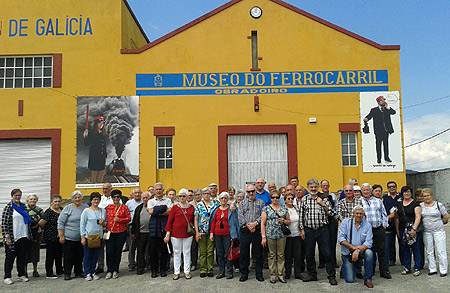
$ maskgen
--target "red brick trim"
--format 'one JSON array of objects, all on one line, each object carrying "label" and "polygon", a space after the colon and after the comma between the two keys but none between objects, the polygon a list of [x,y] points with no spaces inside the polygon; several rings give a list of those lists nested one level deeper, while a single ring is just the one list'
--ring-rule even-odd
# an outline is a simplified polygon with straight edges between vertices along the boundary
[{"label": "red brick trim", "polygon": [[23,100],[18,100],[18,116],[23,116],[23,112],[24,102]]},{"label": "red brick trim", "polygon": [[[361,36],[329,22],[305,11],[287,3],[283,1],[279,0],[269,0],[313,20],[358,40],[376,48],[382,50],[400,50],[400,45],[381,45],[368,39]],[[121,49],[121,54],[137,54],[141,53],[154,46],[178,34],[215,15],[241,1],[242,0],[232,0],[204,15],[171,32],[142,47],[138,49]]]},{"label": "red brick trim", "polygon": [[261,71],[261,69],[259,68],[250,68],[250,71]]},{"label": "red brick trim", "polygon": [[60,193],[60,185],[61,151],[61,129],[29,129],[27,130],[0,130],[0,139],[14,139],[37,138],[50,138],[52,142],[51,165],[51,195]]},{"label": "red brick trim", "polygon": [[339,132],[360,132],[360,124],[358,123],[339,123]]},{"label": "red brick trim", "polygon": [[219,181],[219,190],[225,190],[228,186],[228,165],[227,142],[227,136],[235,134],[287,134],[288,167],[288,174],[289,178],[294,175],[297,175],[298,171],[297,146],[297,138],[296,125],[292,124],[287,124],[285,125],[240,125],[218,126],[218,159]]},{"label": "red brick trim", "polygon": [[53,54],[53,87],[56,88],[61,88],[62,86],[62,54]]},{"label": "red brick trim", "polygon": [[171,136],[175,135],[175,127],[154,127],[154,136]]}]

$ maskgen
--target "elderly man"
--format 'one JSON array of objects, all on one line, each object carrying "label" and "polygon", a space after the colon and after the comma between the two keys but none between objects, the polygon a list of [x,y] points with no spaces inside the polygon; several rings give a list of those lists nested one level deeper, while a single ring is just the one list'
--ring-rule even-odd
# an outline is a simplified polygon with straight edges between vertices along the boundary
[{"label": "elderly man", "polygon": [[341,222],[345,219],[347,218],[351,218],[353,214],[352,212],[354,207],[358,205],[362,205],[362,203],[360,199],[354,197],[354,190],[352,186],[350,185],[345,185],[343,190],[345,193],[346,197],[338,201],[337,213],[338,217]]},{"label": "elderly man", "polygon": [[388,263],[385,254],[385,230],[388,226],[387,214],[384,206],[381,200],[372,196],[372,186],[368,183],[364,183],[361,187],[363,197],[361,198],[362,204],[364,208],[366,219],[372,226],[373,242],[373,252],[377,254],[379,263],[380,276],[387,279],[391,279]]},{"label": "elderly man", "polygon": [[240,270],[241,276],[239,280],[244,283],[248,279],[250,259],[250,245],[253,245],[253,256],[256,260],[256,265],[255,269],[256,275],[256,279],[261,282],[264,281],[263,274],[263,263],[261,242],[262,240],[260,227],[261,221],[261,214],[265,205],[264,202],[256,197],[256,187],[253,185],[247,185],[246,189],[247,197],[241,201],[238,211],[238,216],[240,228]]},{"label": "elderly man", "polygon": [[[126,202],[126,206],[129,208],[131,219],[133,220],[135,210],[139,205],[143,203],[142,196],[142,189],[138,187],[132,190],[133,198]],[[131,226],[132,222],[131,221],[128,228],[130,233],[129,234],[130,239],[129,244],[128,262],[128,267],[129,271],[134,271],[136,268],[136,259],[135,261],[136,253],[136,242],[132,240],[131,233]]]},{"label": "elderly man", "polygon": [[277,188],[275,182],[270,182],[268,185],[268,191],[270,195],[270,192],[277,190]]},{"label": "elderly man", "polygon": [[152,199],[154,196],[154,186],[149,186],[147,189],[147,190],[149,193],[150,198],[148,199]]},{"label": "elderly man", "polygon": [[166,233],[164,229],[167,223],[169,213],[172,207],[172,201],[168,198],[164,197],[164,187],[162,183],[159,182],[154,185],[155,191],[155,197],[148,202],[148,211],[150,215],[149,228],[149,255],[151,264],[152,278],[158,277],[158,268],[161,277],[167,277],[167,264],[168,254],[167,247],[163,240]]},{"label": "elderly man", "polygon": [[[348,182],[349,185],[353,186],[357,186],[358,184],[358,183],[357,179],[353,178],[350,178]],[[339,200],[340,200],[346,197],[345,193],[343,190],[340,195]]]},{"label": "elderly man", "polygon": [[264,189],[266,183],[263,178],[259,178],[255,180],[256,194],[256,198],[261,199],[263,202],[264,200],[265,205],[268,205],[272,203],[271,198],[270,200],[270,195],[268,191]]},{"label": "elderly man", "polygon": [[[330,192],[330,185],[329,180],[323,179],[320,184],[322,192],[319,195],[322,199],[327,198],[331,205],[333,212],[333,216],[328,216],[329,226],[330,252],[335,268],[340,267],[337,265],[336,252],[336,246],[338,230],[338,222],[336,213],[337,211],[337,202],[336,195]],[[319,249],[319,264],[318,268],[325,268],[325,263],[323,254]]]},{"label": "elderly man", "polygon": [[[150,196],[149,192],[143,192],[142,195],[142,202],[133,210],[133,214],[131,228],[131,238],[133,242],[132,249],[135,245],[137,252],[137,274],[139,275],[143,274],[147,263],[145,255],[148,248],[149,240],[149,225],[150,215],[147,209]],[[136,195],[135,198],[136,201]]]},{"label": "elderly man", "polygon": [[[386,238],[386,258],[390,266],[394,266],[396,259],[396,241],[397,237],[395,229],[395,217],[398,203],[404,199],[399,195],[397,191],[397,183],[394,181],[389,181],[387,184],[388,194],[383,197],[383,202],[386,211],[388,215],[388,226],[385,232]],[[399,249],[399,254],[401,263],[403,264],[403,255],[400,251],[400,246]]]},{"label": "elderly man", "polygon": [[307,183],[309,194],[302,199],[300,206],[300,221],[301,237],[305,240],[306,252],[306,258],[308,275],[302,279],[304,282],[317,281],[317,275],[315,257],[315,247],[317,243],[324,256],[329,282],[332,285],[338,285],[334,274],[336,273],[333,261],[330,253],[328,223],[328,216],[333,216],[333,213],[331,205],[327,198],[321,199],[318,194],[319,182],[315,179],[310,179]]},{"label": "elderly man", "polygon": [[364,208],[360,205],[358,205],[353,208],[353,218],[348,218],[344,219],[340,226],[338,240],[341,245],[341,249],[343,265],[343,272],[346,283],[354,283],[356,272],[359,271],[359,266],[357,263],[362,259],[364,259],[364,284],[369,288],[373,288],[372,280],[373,272],[373,254],[370,248],[372,247],[372,227],[364,218]]},{"label": "elderly man", "polygon": [[209,186],[211,193],[211,200],[214,202],[219,202],[219,201],[217,197],[218,189],[218,187],[216,183],[211,183]]}]

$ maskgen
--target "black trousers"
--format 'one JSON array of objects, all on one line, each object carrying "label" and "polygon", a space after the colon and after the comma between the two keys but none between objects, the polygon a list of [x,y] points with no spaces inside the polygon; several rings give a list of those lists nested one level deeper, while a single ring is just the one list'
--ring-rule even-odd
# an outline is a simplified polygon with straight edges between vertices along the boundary
[{"label": "black trousers", "polygon": [[[373,236],[372,252],[376,253],[378,259],[379,265],[380,274],[384,274],[388,272],[389,272],[389,267],[388,262],[386,258],[385,235],[385,230],[383,226],[381,226],[377,228],[372,228]],[[375,259],[374,262],[375,264]]]},{"label": "black trousers", "polygon": [[380,161],[381,159],[381,144],[383,144],[384,158],[385,160],[389,158],[389,143],[388,141],[389,137],[389,133],[385,132],[387,133],[379,134],[375,134],[376,146],[377,160]]},{"label": "black trousers", "polygon": [[84,254],[84,250],[81,241],[72,241],[66,239],[63,246],[64,258],[64,274],[70,276],[73,268],[76,276],[83,276],[82,263]]},{"label": "black trousers", "polygon": [[164,234],[162,238],[152,237],[149,238],[149,253],[151,268],[152,273],[157,273],[159,268],[160,273],[161,272],[166,272],[167,270],[167,265],[168,255],[167,246],[164,242],[163,240],[165,236]]},{"label": "black trousers", "polygon": [[4,271],[5,269],[4,279],[12,277],[12,271],[14,263],[14,260],[16,260],[16,266],[19,277],[25,276],[25,268],[27,261],[27,253],[29,245],[30,239],[24,237],[17,240],[14,244],[14,250],[11,250],[10,246],[5,245],[5,256]]},{"label": "black trousers", "polygon": [[[335,265],[337,264],[336,253],[338,230],[338,221],[333,217],[329,217],[329,223],[328,228],[329,232],[330,248],[330,252],[333,263]],[[325,264],[325,260],[322,252],[319,247],[319,264]]]},{"label": "black trousers", "polygon": [[252,245],[253,258],[256,260],[255,271],[257,276],[262,276],[263,272],[263,261],[261,241],[262,240],[260,232],[258,230],[251,234],[247,229],[241,229],[240,244],[240,273],[244,276],[248,276],[249,272],[250,256],[250,245]]},{"label": "black trousers", "polygon": [[329,278],[335,277],[336,272],[330,252],[330,244],[328,226],[323,226],[316,230],[305,227],[305,236],[306,256],[307,268],[308,274],[312,276],[317,276],[315,256],[315,247],[316,243],[317,243],[324,256],[326,268],[327,273]]},{"label": "black trousers", "polygon": [[146,253],[148,249],[149,243],[149,233],[140,233],[140,237],[135,240],[136,249],[137,253],[137,272],[139,273],[143,273],[145,269],[146,265]]},{"label": "black trousers", "polygon": [[55,265],[56,269],[56,275],[62,275],[64,272],[62,258],[63,252],[63,248],[62,244],[60,244],[58,240],[56,241],[46,241],[46,258],[45,262],[46,276],[50,276],[54,275],[53,270],[53,265]]},{"label": "black trousers", "polygon": [[198,266],[198,243],[195,239],[195,237],[194,235],[191,247],[191,265],[194,266]]},{"label": "black trousers", "polygon": [[301,272],[305,270],[305,247],[304,240],[299,236],[294,237],[286,237],[285,258],[285,276],[291,276],[292,270],[292,263],[294,263],[294,276],[299,277]]}]

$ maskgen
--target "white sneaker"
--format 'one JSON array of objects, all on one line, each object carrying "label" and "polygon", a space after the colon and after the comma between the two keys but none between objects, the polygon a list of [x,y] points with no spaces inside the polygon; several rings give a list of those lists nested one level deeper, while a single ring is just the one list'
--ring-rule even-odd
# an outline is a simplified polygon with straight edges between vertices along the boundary
[{"label": "white sneaker", "polygon": [[27,282],[30,280],[25,276],[20,276],[22,277],[18,277],[18,281]]},{"label": "white sneaker", "polygon": [[105,279],[111,279],[112,277],[112,273],[110,272],[108,272],[105,277]]},{"label": "white sneaker", "polygon": [[92,281],[93,278],[89,273],[85,278],[86,281]]},{"label": "white sneaker", "polygon": [[119,277],[119,273],[117,272],[113,272],[112,278],[115,279],[117,279]]},{"label": "white sneaker", "polygon": [[10,285],[14,283],[13,282],[11,278],[7,278],[5,279],[4,280],[4,284]]},{"label": "white sneaker", "polygon": [[99,280],[100,278],[98,275],[94,274],[92,276],[93,280]]}]

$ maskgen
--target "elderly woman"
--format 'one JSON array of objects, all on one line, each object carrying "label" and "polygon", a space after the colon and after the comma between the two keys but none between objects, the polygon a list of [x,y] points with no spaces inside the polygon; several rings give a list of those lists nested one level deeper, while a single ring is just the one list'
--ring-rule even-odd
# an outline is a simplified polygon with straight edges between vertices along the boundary
[{"label": "elderly woman", "polygon": [[57,224],[59,241],[63,245],[64,261],[64,280],[71,280],[72,267],[74,269],[75,277],[84,277],[82,271],[83,249],[81,244],[80,223],[81,215],[84,209],[88,208],[88,205],[81,203],[83,194],[79,191],[74,191],[71,195],[71,199],[72,203],[64,207],[58,219],[58,226]]},{"label": "elderly woman", "polygon": [[403,198],[403,201],[398,203],[397,212],[395,220],[395,223],[397,234],[401,240],[400,243],[401,251],[403,255],[405,269],[400,273],[403,275],[411,274],[411,250],[414,255],[414,276],[419,276],[420,272],[421,258],[419,249],[420,233],[417,233],[421,219],[421,209],[419,205],[412,197],[412,189],[408,186],[403,186],[400,193]]},{"label": "elderly woman", "polygon": [[[228,196],[229,194],[228,204],[232,204],[235,200],[235,195],[236,191],[234,187],[228,187]],[[220,199],[219,202],[220,204]]]},{"label": "elderly woman", "polygon": [[211,201],[211,191],[209,187],[207,187],[202,189],[202,201],[198,203],[194,213],[195,219],[194,223],[196,232],[196,241],[198,242],[200,251],[199,255],[200,263],[200,277],[203,278],[207,276],[212,277],[214,276],[213,272],[214,258],[214,243],[210,240],[209,233],[209,226],[211,214],[212,210],[218,206],[219,206],[219,203]]},{"label": "elderly woman", "polygon": [[18,281],[28,282],[29,279],[25,276],[25,272],[27,252],[29,245],[29,239],[31,234],[30,227],[32,221],[27,212],[24,204],[20,202],[22,194],[21,189],[13,189],[11,192],[12,199],[3,210],[2,217],[2,222],[1,226],[2,230],[2,235],[6,254],[4,268],[5,268],[4,281],[5,284],[9,285],[13,283],[11,276],[14,260],[17,258],[16,264],[18,273]]},{"label": "elderly woman", "polygon": [[[101,194],[97,192],[92,192],[90,196],[91,207],[84,210],[81,216],[80,225],[81,243],[84,247],[84,256],[83,260],[85,277],[86,281],[97,280],[100,278],[95,274],[95,270],[100,250],[101,240],[103,237],[103,229],[106,225],[106,211],[98,206],[101,198]],[[94,247],[89,247],[89,239],[89,235],[93,235],[97,236],[98,233],[98,244]]]},{"label": "elderly woman", "polygon": [[289,226],[291,234],[287,236],[286,242],[285,253],[285,279],[290,279],[292,271],[292,264],[294,264],[294,275],[296,279],[302,279],[301,273],[305,268],[304,260],[305,256],[305,245],[303,240],[300,235],[300,229],[299,222],[300,224],[299,212],[300,212],[296,205],[294,207],[294,195],[291,193],[286,193],[285,196],[285,204],[287,209],[288,209],[290,221],[291,221]]},{"label": "elderly woman", "polygon": [[283,275],[285,263],[284,254],[286,243],[286,235],[284,235],[281,229],[281,224],[290,225],[290,215],[287,208],[279,204],[280,196],[279,191],[275,190],[270,193],[270,197],[273,202],[269,205],[264,207],[261,216],[261,232],[262,240],[261,244],[264,248],[268,244],[269,252],[268,258],[270,281],[272,283],[276,283],[277,279],[282,283],[287,283]]},{"label": "elderly woman", "polygon": [[444,226],[448,221],[450,217],[445,207],[442,203],[433,200],[433,192],[428,188],[423,188],[422,193],[424,198],[424,202],[420,204],[423,221],[424,229],[423,235],[428,263],[429,271],[428,275],[431,276],[437,274],[436,262],[434,252],[436,250],[439,260],[439,264],[440,276],[443,277],[447,276],[448,272],[448,266],[446,246],[446,235]]},{"label": "elderly woman", "polygon": [[219,197],[220,206],[217,207],[212,211],[210,221],[210,240],[215,242],[216,250],[217,251],[219,268],[220,273],[216,277],[216,279],[220,279],[226,276],[227,279],[233,279],[233,266],[232,262],[228,260],[228,253],[232,239],[237,240],[239,236],[238,232],[239,230],[239,225],[237,212],[232,212],[228,204],[229,197],[227,192],[222,192]]},{"label": "elderly woman", "polygon": [[[419,245],[421,257],[421,269],[425,268],[424,267],[425,259],[426,258],[425,251],[425,247],[424,243],[423,232],[421,232],[423,241],[420,241]],[[415,198],[416,200],[419,204],[420,206],[424,201],[424,197],[422,193],[422,188],[418,188],[415,192]],[[422,217],[423,219],[423,214]]]},{"label": "elderly woman", "polygon": [[107,272],[105,279],[110,279],[112,278],[117,279],[119,276],[119,269],[123,247],[127,238],[127,226],[131,219],[130,212],[128,208],[125,204],[121,204],[121,200],[122,192],[115,188],[111,193],[113,204],[108,205],[105,209],[107,214],[107,230],[110,234],[109,239],[105,241],[106,243]]},{"label": "elderly woman", "polygon": [[[62,198],[60,195],[56,194],[51,197],[50,207],[45,211],[43,216],[39,223],[39,226],[44,229],[43,237],[46,244],[46,262],[45,260],[46,278],[49,279],[57,279],[57,275],[61,275],[64,274],[62,258],[62,245],[59,241],[58,231],[57,227],[58,223],[58,219],[60,215],[61,211],[60,205]],[[56,276],[53,272],[53,263],[56,267]]]},{"label": "elderly woman", "polygon": [[186,279],[191,279],[190,271],[191,267],[190,265],[191,257],[191,247],[193,236],[187,232],[188,226],[189,224],[193,228],[194,216],[194,207],[187,202],[188,190],[182,187],[179,192],[178,199],[179,197],[179,203],[173,206],[170,212],[168,220],[165,228],[166,234],[163,242],[167,243],[171,240],[173,247],[173,256],[174,274],[173,279],[178,280],[180,275],[181,257],[183,253],[184,273]]},{"label": "elderly woman", "polygon": [[376,184],[372,186],[372,195],[377,198],[381,200],[383,200],[383,189],[381,185],[377,184]]},{"label": "elderly woman", "polygon": [[354,193],[354,197],[358,199],[360,199],[362,195],[361,188],[360,186],[356,185],[353,186]]},{"label": "elderly woman", "polygon": [[[194,236],[193,238],[191,248],[191,271],[195,271],[198,267],[198,244]],[[194,206],[194,209],[198,208],[197,207],[197,203],[201,202],[202,198],[202,196],[201,189],[198,188],[193,191],[194,195],[194,199],[189,203]]]},{"label": "elderly woman", "polygon": [[43,210],[37,206],[38,198],[37,194],[30,194],[27,198],[27,204],[26,209],[31,219],[32,219],[31,230],[32,235],[28,252],[27,258],[27,262],[33,264],[33,277],[40,277],[37,269],[38,263],[40,259],[40,246],[42,238],[42,232],[39,226],[39,222],[43,215]]}]

